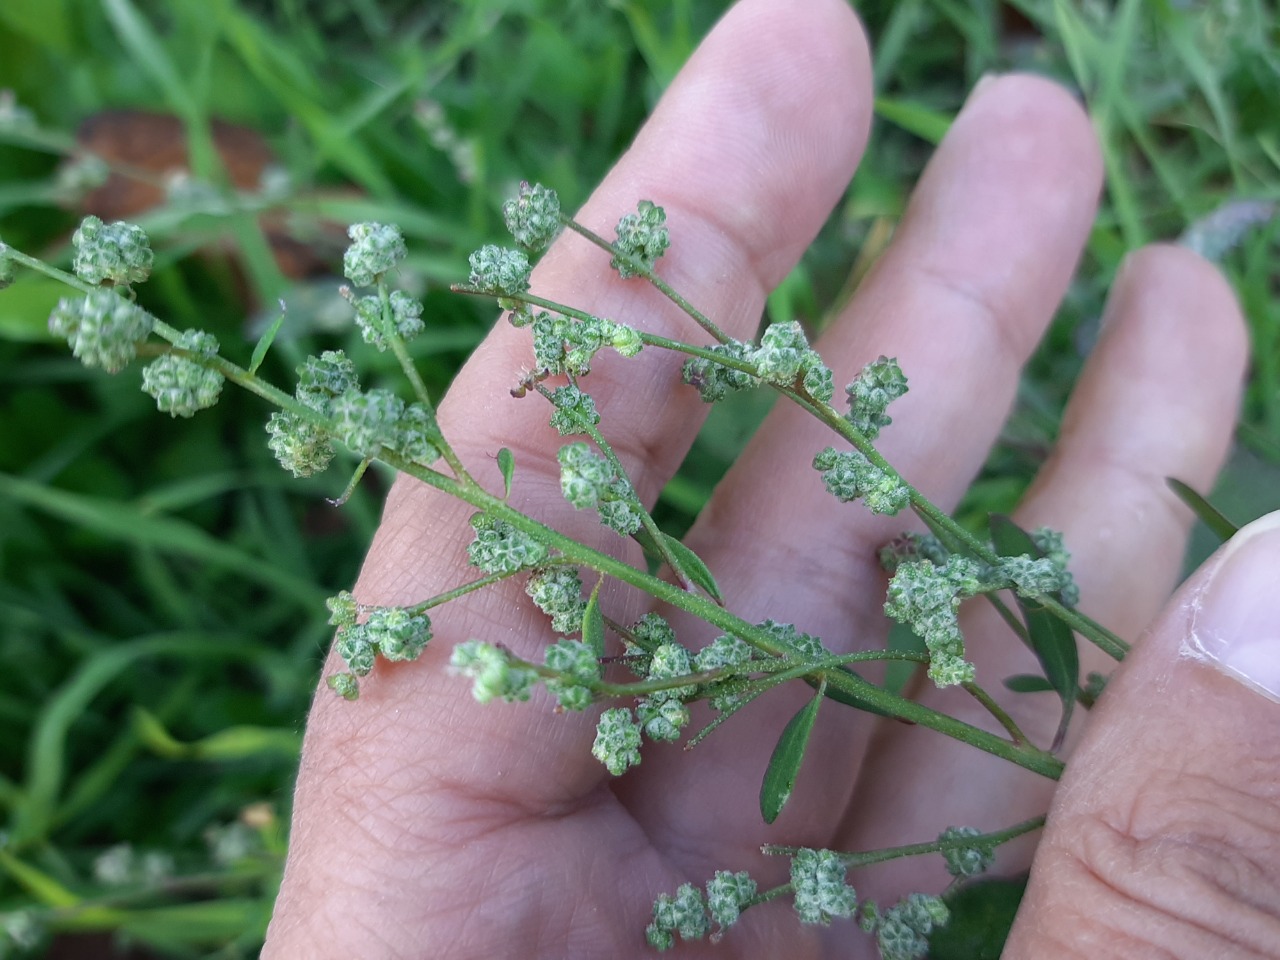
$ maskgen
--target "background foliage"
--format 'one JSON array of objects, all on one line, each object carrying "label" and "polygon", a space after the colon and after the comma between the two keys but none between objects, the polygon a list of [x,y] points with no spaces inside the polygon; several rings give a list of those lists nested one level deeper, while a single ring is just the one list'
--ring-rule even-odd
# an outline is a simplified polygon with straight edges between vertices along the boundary
[{"label": "background foliage", "polygon": [[[372,476],[340,512],[325,504],[341,480],[291,481],[265,450],[262,403],[234,392],[190,422],[168,421],[139,390],[136,367],[112,378],[84,369],[48,338],[44,321],[59,291],[26,277],[0,296],[0,773],[6,844],[0,848],[0,957],[29,940],[36,955],[109,956],[133,943],[148,956],[256,956],[277,883],[301,727],[328,637],[321,598],[350,584],[374,526],[387,476]],[[406,275],[426,290],[428,330],[413,349],[435,394],[493,321],[490,307],[443,291],[466,274],[466,253],[501,234],[500,203],[522,177],[552,185],[572,209],[608,167],[727,0],[362,0],[207,0],[3,0],[1,16],[0,237],[55,262],[67,262],[70,232],[94,199],[95,168],[76,141],[93,142],[132,183],[157,186],[140,215],[159,257],[141,302],[171,323],[208,328],[243,358],[284,299],[287,319],[265,372],[285,382],[302,354],[340,346],[392,384],[390,362],[353,336],[333,289],[347,221],[398,222],[411,243]],[[769,301],[773,319],[799,318],[815,329],[844,300],[887,241],[921,165],[973,83],[986,71],[1035,69],[1081,91],[1104,143],[1109,187],[1081,274],[1023,384],[1020,405],[961,514],[978,524],[989,510],[1009,510],[1051,444],[1061,406],[1098,326],[1103,291],[1127,249],[1188,232],[1225,264],[1249,312],[1256,352],[1235,456],[1218,499],[1236,521],[1280,505],[1280,321],[1276,261],[1280,188],[1280,62],[1275,11],[1264,0],[1068,2],[1064,0],[871,0],[857,5],[877,46],[878,117],[866,162],[808,257]],[[679,533],[763,413],[768,399],[755,394],[714,413],[686,466],[665,492],[660,517]],[[141,141],[152,156],[189,154],[190,176],[177,179],[131,155]],[[226,155],[215,118],[260,132]],[[120,110],[168,115],[143,138]],[[245,162],[253,179],[227,188]]]}]

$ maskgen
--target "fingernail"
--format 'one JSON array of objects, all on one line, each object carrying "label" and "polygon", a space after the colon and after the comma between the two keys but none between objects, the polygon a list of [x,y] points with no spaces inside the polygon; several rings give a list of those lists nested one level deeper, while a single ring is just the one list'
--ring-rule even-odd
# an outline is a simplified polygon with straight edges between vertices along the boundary
[{"label": "fingernail", "polygon": [[1196,598],[1185,653],[1206,662],[1274,700],[1280,701],[1280,511],[1262,518],[1241,529],[1225,547],[1219,560]]}]

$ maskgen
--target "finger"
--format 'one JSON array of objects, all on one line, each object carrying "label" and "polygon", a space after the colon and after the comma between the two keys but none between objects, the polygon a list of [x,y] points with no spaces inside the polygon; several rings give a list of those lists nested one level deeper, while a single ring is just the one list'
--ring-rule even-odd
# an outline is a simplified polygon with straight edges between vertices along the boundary
[{"label": "finger", "polygon": [[1273,514],[1245,528],[1184,587],[1113,678],[1064,777],[1005,956],[1009,958],[1147,956],[1254,958],[1274,956],[1280,933],[1280,673],[1280,515]]},{"label": "finger", "polygon": [[[780,278],[817,230],[852,170],[866,133],[870,102],[866,44],[846,3],[823,0],[797,5],[776,0],[744,0],[718,25],[664,99],[636,143],[584,210],[584,221],[600,230],[645,195],[668,205],[676,246],[662,266],[665,275],[739,333],[756,320],[765,290]],[[437,845],[484,837],[496,822],[551,810],[559,817],[604,775],[590,753],[592,718],[551,716],[537,706],[480,708],[443,669],[452,641],[476,635],[518,648],[532,636],[543,647],[548,630],[517,589],[487,591],[450,605],[435,618],[437,638],[419,665],[375,672],[357,704],[339,703],[322,690],[309,720],[295,803],[296,832],[276,917],[279,945],[292,933],[306,936],[306,917],[350,910],[334,900],[354,885],[376,900],[372,876],[420,876],[415,866]],[[397,484],[361,579],[360,598],[371,603],[410,603],[469,579],[465,557],[467,511],[416,484]],[[496,329],[461,374],[440,415],[471,467],[505,443],[557,443],[532,405],[498,406],[530,347],[519,331]],[[606,421],[639,437],[623,455],[656,459],[642,484],[650,496],[693,430],[691,410],[662,406],[677,364],[643,357],[623,384],[604,362],[592,376]],[[607,274],[602,255],[568,236],[535,279],[539,291],[654,330],[672,322],[670,310],[635,284],[624,286]],[[528,508],[542,495],[529,470],[517,496]],[[556,485],[546,470],[543,488]],[[658,414],[640,412],[657,402]]]},{"label": "finger", "polygon": [[[1056,448],[1014,518],[1027,530],[1046,525],[1064,533],[1085,612],[1126,639],[1136,637],[1164,603],[1179,573],[1192,515],[1166,487],[1165,477],[1176,476],[1205,491],[1212,486],[1232,436],[1247,351],[1246,327],[1230,287],[1213,266],[1184,248],[1154,247],[1135,253],[1121,270],[1108,306],[1103,335],[1073,394]],[[1043,813],[1054,784],[1012,765],[916,728],[885,729],[866,779],[865,809],[879,811],[882,797],[928,796],[927,783],[949,783],[946,807],[897,805],[890,816],[869,819],[855,830],[853,843],[915,842],[957,823],[995,830]],[[1021,695],[1004,693],[1001,682],[1007,676],[1041,671],[1035,657],[1015,639],[989,604],[974,602],[962,618],[970,658],[975,662],[978,682],[999,699],[1032,742],[1045,748],[1053,739],[1061,708],[1054,694]],[[973,698],[958,689],[924,688],[922,701],[975,724],[1000,731]],[[880,881],[901,891],[942,879],[939,863],[904,862],[881,872]],[[1114,663],[1090,643],[1081,642],[1081,670],[1109,672]],[[1023,870],[1033,850],[1030,842],[1001,851],[1001,870]],[[908,755],[918,759],[905,766],[896,759]]]},{"label": "finger", "polygon": [[[945,508],[954,503],[982,462],[1011,401],[1021,365],[1057,306],[1089,229],[1099,183],[1097,149],[1082,109],[1060,88],[1043,80],[1015,76],[993,81],[975,94],[952,127],[922,179],[892,246],[818,347],[843,384],[866,362],[882,353],[899,357],[912,383],[880,445],[892,463]],[[828,494],[811,464],[814,454],[834,441],[832,432],[792,405],[779,405],[720,487],[688,539],[730,591],[729,607],[746,618],[791,621],[838,651],[878,646],[883,640],[883,578],[875,564],[875,548],[909,520],[871,516],[860,503],[841,504]],[[777,735],[806,696],[801,689],[769,695],[699,746],[697,766],[655,751],[660,778],[635,784],[635,807],[650,824],[701,836],[714,827],[725,837],[763,838],[754,788],[741,790],[700,814],[679,805],[680,789],[664,794],[655,784],[678,784],[710,774],[730,780],[762,776],[766,755],[744,772],[742,757],[758,754],[759,739]],[[830,704],[822,710],[807,762],[815,774],[800,781],[783,817],[790,842],[822,844],[849,797],[870,723]]]}]

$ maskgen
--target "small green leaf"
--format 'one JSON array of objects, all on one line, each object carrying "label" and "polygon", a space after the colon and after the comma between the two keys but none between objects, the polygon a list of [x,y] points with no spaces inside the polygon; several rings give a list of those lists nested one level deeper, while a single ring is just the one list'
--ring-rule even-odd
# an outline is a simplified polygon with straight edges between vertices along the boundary
[{"label": "small green leaf", "polygon": [[951,125],[952,119],[947,116],[919,103],[896,98],[878,97],[875,102],[875,111],[882,118],[936,146],[942,139]]},{"label": "small green leaf", "polygon": [[247,373],[254,374],[260,366],[280,330],[286,315],[286,304],[282,298],[279,302],[280,306],[280,312],[263,333],[254,347]]},{"label": "small green leaf", "polygon": [[1029,693],[1053,691],[1054,687],[1045,677],[1032,674],[1021,674],[1008,677],[1003,681],[1005,687],[1013,692],[1022,693]]},{"label": "small green leaf", "polygon": [[600,609],[599,596],[603,577],[596,584],[590,595],[584,614],[582,628],[582,638],[584,643],[592,649],[597,659],[603,658],[605,645],[605,628],[602,614]]},{"label": "small green leaf", "polygon": [[700,557],[677,539],[665,533],[660,533],[668,550],[675,558],[689,579],[719,603],[723,603],[723,598],[714,577]]},{"label": "small green leaf", "polygon": [[504,491],[503,498],[506,499],[509,497],[515,464],[513,454],[509,448],[504,447],[499,450],[497,456],[497,460],[504,482]]},{"label": "small green leaf", "polygon": [[[659,531],[665,549],[681,567],[681,573],[691,582],[702,589],[713,599],[723,605],[723,598],[714,578],[704,562],[690,549],[677,539]],[[663,552],[648,531],[643,527],[632,536],[652,559],[663,560]]]},{"label": "small green leaf", "polygon": [[1019,877],[983,879],[958,886],[944,897],[950,913],[949,923],[929,935],[929,957],[933,960],[999,960],[1025,889],[1027,878],[1025,874]]},{"label": "small green leaf", "polygon": [[[1038,658],[1048,680],[1062,702],[1062,716],[1052,749],[1057,749],[1065,735],[1075,703],[1079,677],[1079,662],[1076,642],[1073,630],[1041,605],[1014,594],[1025,619],[1030,647]],[[1000,556],[1018,556],[1026,554],[1037,559],[1043,555],[1029,535],[1006,516],[991,514],[990,525],[993,545]]]},{"label": "small green leaf", "polygon": [[793,790],[816,719],[819,707],[825,695],[826,682],[822,681],[816,696],[795,714],[784,729],[774,749],[761,787],[760,806],[763,818],[768,825],[774,822],[787,802]]},{"label": "small green leaf", "polygon": [[1228,519],[1190,486],[1170,476],[1165,481],[1172,491],[1183,501],[1220,541],[1225,542],[1235,535],[1239,528]]}]

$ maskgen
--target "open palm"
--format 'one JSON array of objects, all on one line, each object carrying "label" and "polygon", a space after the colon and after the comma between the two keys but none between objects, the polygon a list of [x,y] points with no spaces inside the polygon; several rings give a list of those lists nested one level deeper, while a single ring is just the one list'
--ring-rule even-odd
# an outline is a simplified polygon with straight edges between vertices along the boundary
[{"label": "open palm", "polygon": [[[418,664],[379,665],[355,704],[321,693],[310,714],[288,867],[264,957],[623,957],[640,955],[653,898],[720,869],[748,870],[764,885],[786,881],[786,860],[758,854],[763,841],[858,850],[931,839],[953,823],[997,829],[1045,810],[1055,784],[932,734],[830,704],[823,708],[795,796],[773,827],[761,823],[757,792],[771,745],[806,693],[786,686],[755,703],[689,754],[674,745],[646,745],[642,766],[614,780],[590,754],[596,713],[555,715],[547,703],[481,706],[445,667],[453,643],[478,637],[535,660],[551,638],[545,620],[511,582],[445,606],[434,616],[436,639]],[[977,90],[934,158],[889,248],[817,346],[840,384],[877,355],[896,356],[912,382],[880,444],[887,458],[936,504],[954,506],[981,465],[1012,403],[1021,368],[1063,296],[1091,226],[1102,167],[1087,117],[1068,94],[1044,80],[1006,76]],[[673,244],[658,271],[732,336],[752,337],[767,294],[795,264],[848,184],[867,138],[872,105],[868,48],[845,0],[742,0],[708,38],[578,219],[602,234],[641,198],[667,209]],[[1126,637],[1138,634],[1169,596],[1188,521],[1161,485],[1167,474],[1206,488],[1220,465],[1236,406],[1244,339],[1230,294],[1210,267],[1187,252],[1165,247],[1134,256],[1118,283],[1104,336],[1077,391],[1056,451],[1021,509],[1020,523],[1065,530],[1088,613]],[[722,483],[686,541],[712,568],[734,614],[792,622],[836,651],[876,648],[885,641],[884,582],[874,550],[908,523],[834,501],[809,463],[830,437],[800,410],[780,404]],[[471,472],[500,482],[491,458],[504,445],[516,453],[513,505],[603,550],[635,549],[563,502],[547,404],[508,395],[532,356],[527,332],[499,325],[464,368],[441,407],[441,424]],[[600,357],[585,384],[645,503],[652,503],[687,451],[706,412],[695,391],[679,384],[680,357],[650,349],[633,361]],[[469,507],[404,477],[394,488],[355,593],[364,603],[409,604],[473,578],[466,565]],[[689,319],[641,281],[619,281],[600,252],[571,234],[560,239],[533,274],[534,292],[653,332],[692,340]],[[872,955],[872,943],[851,924],[801,928],[785,902],[755,907],[720,945],[684,948],[717,956]],[[966,610],[969,653],[988,684],[1035,665],[989,611]],[[948,877],[936,857],[850,876],[860,893],[890,902],[909,890],[940,891]],[[1054,702],[1026,696],[1011,704],[1037,743],[1052,735]],[[992,725],[967,698],[927,689],[920,698],[978,725]],[[615,621],[631,621],[648,609],[635,591],[615,590],[604,598]],[[711,627],[674,616],[678,636],[694,647],[713,638]],[[1030,849],[1005,850],[1002,866],[1026,867]],[[1105,668],[1087,649],[1083,669]]]}]

